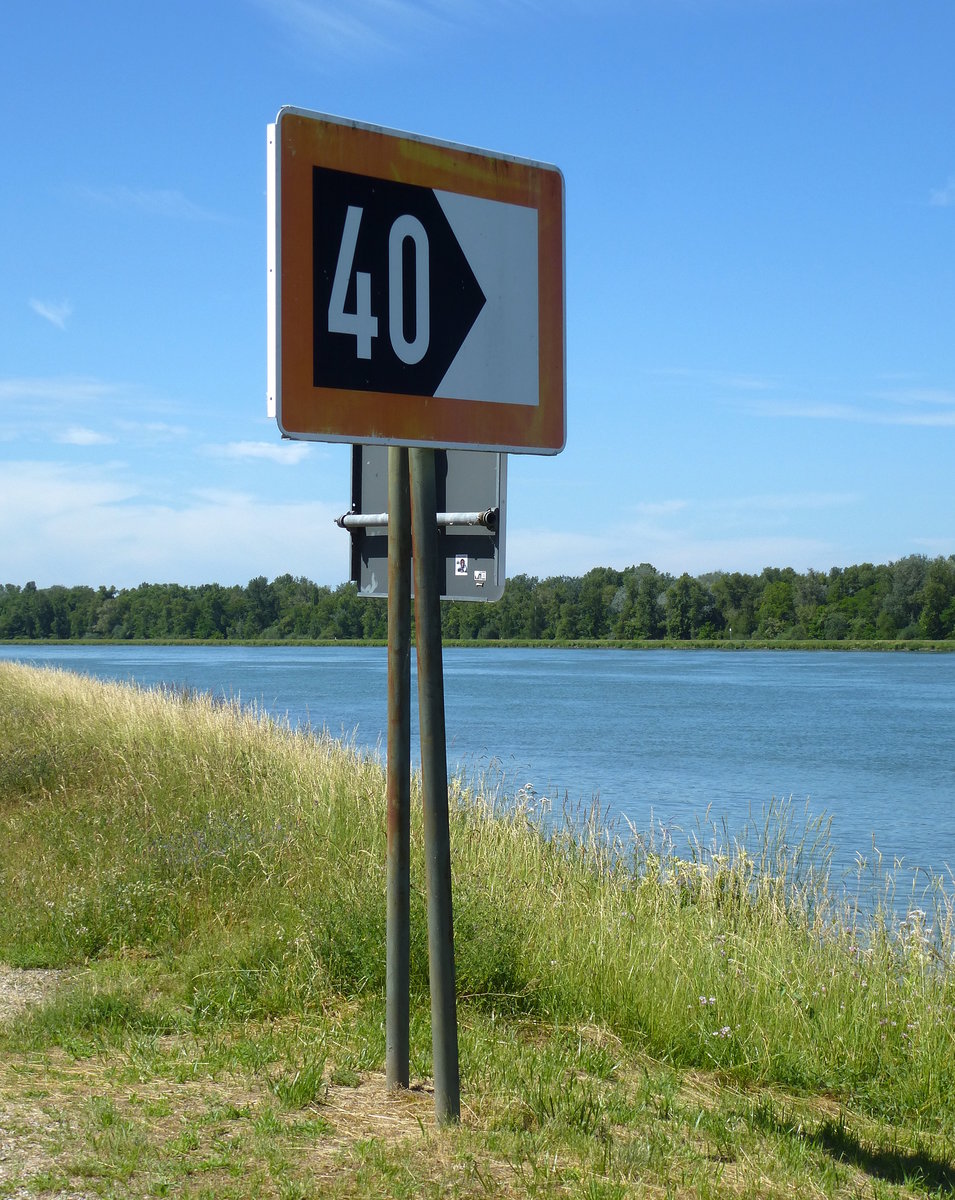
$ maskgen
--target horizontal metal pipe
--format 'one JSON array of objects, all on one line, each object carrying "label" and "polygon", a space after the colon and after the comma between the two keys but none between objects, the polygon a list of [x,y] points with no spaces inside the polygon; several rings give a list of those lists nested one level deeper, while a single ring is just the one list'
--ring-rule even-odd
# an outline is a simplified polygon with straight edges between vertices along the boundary
[{"label": "horizontal metal pipe", "polygon": [[[496,529],[498,517],[498,508],[476,512],[437,513],[436,521],[438,528],[455,526],[483,527],[492,532]],[[385,529],[388,527],[388,512],[372,514],[347,513],[337,519],[335,524],[344,529],[379,528]]]}]

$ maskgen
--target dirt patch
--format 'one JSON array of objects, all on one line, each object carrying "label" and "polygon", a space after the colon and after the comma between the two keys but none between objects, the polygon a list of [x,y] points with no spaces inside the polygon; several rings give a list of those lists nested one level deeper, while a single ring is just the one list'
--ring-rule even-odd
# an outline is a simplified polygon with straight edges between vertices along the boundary
[{"label": "dirt patch", "polygon": [[[0,1098],[0,1187],[10,1186],[10,1181],[57,1171],[56,1153],[51,1147],[73,1135],[68,1118],[62,1113],[50,1112],[50,1105],[42,1106],[38,1102],[19,1099],[12,1101]],[[55,1187],[48,1193],[60,1200],[92,1200],[93,1193],[74,1189],[68,1184],[63,1187]],[[23,1185],[8,1193],[10,1200],[26,1200],[35,1196],[35,1190]]]},{"label": "dirt patch", "polygon": [[434,1131],[435,1123],[433,1088],[421,1085],[389,1092],[384,1073],[371,1073],[355,1087],[331,1086],[319,1110],[335,1131],[327,1142],[329,1148],[344,1148],[366,1139],[374,1139],[392,1143],[411,1137],[420,1138],[424,1131]]},{"label": "dirt patch", "polygon": [[17,969],[0,964],[0,1021],[9,1021],[31,1006],[41,1004],[54,993],[64,977],[65,972],[48,969]]}]

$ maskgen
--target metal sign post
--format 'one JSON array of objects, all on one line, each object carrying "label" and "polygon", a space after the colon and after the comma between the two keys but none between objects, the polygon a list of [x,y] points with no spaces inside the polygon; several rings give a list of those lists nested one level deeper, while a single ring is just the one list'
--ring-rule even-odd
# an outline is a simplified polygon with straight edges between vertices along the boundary
[{"label": "metal sign post", "polygon": [[388,495],[390,516],[388,540],[388,694],[387,783],[386,1077],[388,1088],[409,1087],[410,933],[410,653],[411,531],[408,450],[400,447],[388,447]]},{"label": "metal sign post", "polygon": [[424,823],[435,1110],[439,1122],[456,1121],[460,1116],[459,1073],[454,962],[448,788],[441,632],[440,597],[436,584],[439,566],[437,540],[434,450],[416,448],[410,451],[412,524],[421,761],[424,802]]}]

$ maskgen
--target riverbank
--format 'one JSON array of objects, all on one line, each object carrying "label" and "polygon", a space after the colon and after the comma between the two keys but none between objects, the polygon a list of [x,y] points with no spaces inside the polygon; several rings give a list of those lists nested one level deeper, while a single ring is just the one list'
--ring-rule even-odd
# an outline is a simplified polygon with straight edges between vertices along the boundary
[{"label": "riverbank", "polygon": [[[821,640],[699,639],[627,640],[605,639],[474,639],[444,638],[444,648],[475,649],[487,648],[544,649],[564,650],[575,649],[617,649],[639,651],[665,650],[776,651],[915,652],[955,653],[955,639],[938,640],[922,639]],[[111,638],[39,639],[0,639],[0,647],[31,646],[126,646],[279,647],[385,647],[386,639],[239,639]]]},{"label": "riverbank", "polygon": [[792,829],[767,830],[762,854],[679,861],[645,838],[617,840],[593,818],[548,839],[530,796],[453,791],[452,833],[464,1120],[459,1129],[437,1130],[430,1117],[427,970],[420,826],[413,827],[412,1065],[416,1089],[391,1098],[382,1091],[385,825],[382,768],[343,743],[305,735],[201,697],[167,696],[4,663],[0,665],[0,878],[0,958],[11,967],[57,971],[33,1006],[0,1021],[0,1185],[64,1193],[366,1196],[415,1194],[628,1196],[650,1194],[927,1195],[955,1187],[955,1059],[952,913],[862,920],[840,911],[821,880],[801,868]]}]

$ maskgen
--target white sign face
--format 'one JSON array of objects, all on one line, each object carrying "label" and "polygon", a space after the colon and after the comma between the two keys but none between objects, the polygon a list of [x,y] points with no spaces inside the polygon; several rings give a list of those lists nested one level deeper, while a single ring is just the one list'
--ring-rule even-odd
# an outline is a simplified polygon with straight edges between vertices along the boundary
[{"label": "white sign face", "polygon": [[536,404],[538,400],[538,222],[536,209],[444,192],[435,194],[486,301],[437,389],[438,396],[514,404]]},{"label": "white sign face", "polygon": [[556,168],[297,110],[284,108],[269,131],[269,405],[286,437],[554,454],[563,447],[565,434],[563,250],[563,180]]}]

